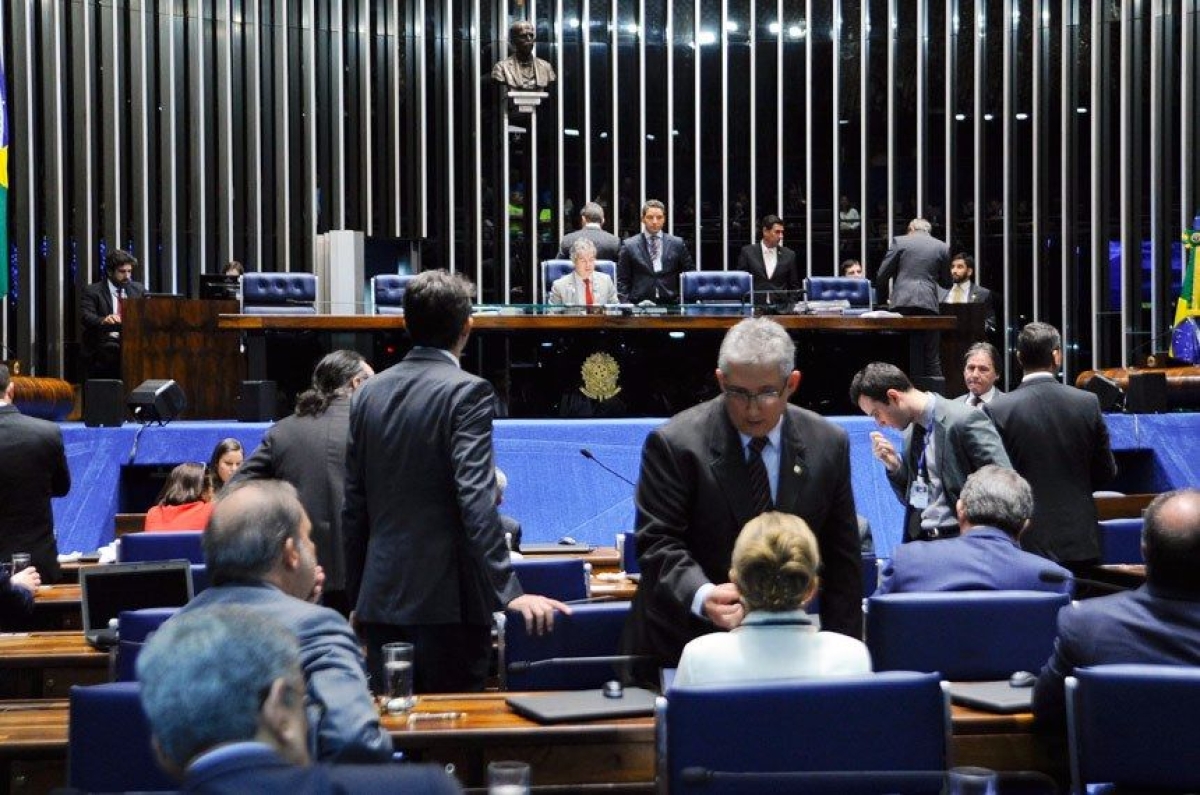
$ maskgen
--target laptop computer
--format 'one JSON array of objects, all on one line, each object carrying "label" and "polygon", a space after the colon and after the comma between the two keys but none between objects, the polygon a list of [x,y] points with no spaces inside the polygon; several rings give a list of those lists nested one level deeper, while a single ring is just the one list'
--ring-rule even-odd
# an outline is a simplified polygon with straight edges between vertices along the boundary
[{"label": "laptop computer", "polygon": [[122,611],[156,607],[181,607],[191,600],[194,592],[190,562],[184,560],[112,564],[82,567],[78,572],[81,589],[81,613],[84,636],[88,643],[99,649],[107,649],[116,644],[116,628],[110,628],[110,621],[117,618]]},{"label": "laptop computer", "polygon": [[949,686],[951,697],[953,703],[992,713],[1009,714],[1028,712],[1032,711],[1033,687],[1015,687],[1005,680],[973,682],[952,682]]},{"label": "laptop computer", "polygon": [[239,299],[241,290],[240,276],[236,275],[216,274],[199,274],[199,297],[206,300]]},{"label": "laptop computer", "polygon": [[648,716],[654,713],[656,695],[649,691],[634,687],[625,687],[620,698],[606,697],[600,688],[590,690],[551,692],[512,696],[505,701],[513,711],[522,716],[542,724],[551,724],[603,719]]}]

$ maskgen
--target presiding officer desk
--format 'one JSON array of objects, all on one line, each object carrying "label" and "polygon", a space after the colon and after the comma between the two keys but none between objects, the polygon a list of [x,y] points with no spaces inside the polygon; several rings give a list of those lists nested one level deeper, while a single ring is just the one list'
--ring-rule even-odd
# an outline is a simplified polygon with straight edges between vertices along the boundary
[{"label": "presiding officer desk", "polygon": [[[383,724],[392,734],[396,749],[412,759],[454,764],[464,786],[484,786],[488,761],[506,759],[530,761],[535,785],[618,784],[625,791],[652,791],[655,770],[654,721],[652,717],[604,720],[543,726],[515,714],[505,704],[506,693],[421,696],[414,713],[462,712],[464,717],[453,720],[409,720],[407,716],[384,716]],[[0,792],[39,792],[64,783],[69,718],[67,701],[60,700],[0,702]],[[1002,771],[1019,770],[1054,772],[1042,740],[1032,733],[1032,715],[995,715],[953,706],[953,764],[979,765]]]}]

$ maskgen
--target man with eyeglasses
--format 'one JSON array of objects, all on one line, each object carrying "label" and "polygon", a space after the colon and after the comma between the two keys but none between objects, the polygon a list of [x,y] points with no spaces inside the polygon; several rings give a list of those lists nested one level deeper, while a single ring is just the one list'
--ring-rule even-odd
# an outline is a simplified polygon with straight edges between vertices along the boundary
[{"label": "man with eyeglasses", "polygon": [[[794,369],[795,347],[785,330],[772,320],[761,318],[741,321],[727,333],[721,345],[716,376],[723,395],[681,413],[649,435],[644,448],[636,498],[637,544],[641,577],[623,642],[627,653],[651,657],[659,667],[675,667],[685,644],[699,635],[738,627],[745,615],[737,587],[729,581],[733,544],[745,523],[766,510],[790,513],[805,519],[817,537],[823,566],[820,595],[821,628],[861,638],[861,562],[856,514],[851,488],[848,439],[845,431],[821,417],[787,402],[800,383],[800,372]],[[642,667],[635,678],[652,682],[654,672]]]}]

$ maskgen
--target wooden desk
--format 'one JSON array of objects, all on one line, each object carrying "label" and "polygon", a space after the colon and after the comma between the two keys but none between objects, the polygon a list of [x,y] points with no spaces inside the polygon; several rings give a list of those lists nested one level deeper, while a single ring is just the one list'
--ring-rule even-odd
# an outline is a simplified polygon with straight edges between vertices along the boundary
[{"label": "wooden desk", "polygon": [[1144,510],[1158,494],[1152,493],[1146,493],[1094,498],[1098,520],[1105,520],[1123,518],[1141,518]]},{"label": "wooden desk", "polygon": [[79,631],[64,632],[0,633],[0,697],[9,698],[42,699],[65,698],[71,686],[77,684],[94,684],[110,680],[110,655],[96,650],[88,645]]},{"label": "wooden desk", "polygon": [[0,793],[44,793],[66,784],[66,756],[68,737],[69,706],[67,700],[0,702]]},{"label": "wooden desk", "polygon": [[82,630],[81,613],[81,586],[76,583],[61,583],[56,585],[44,586],[39,588],[34,600],[33,629],[52,631],[63,630]]}]

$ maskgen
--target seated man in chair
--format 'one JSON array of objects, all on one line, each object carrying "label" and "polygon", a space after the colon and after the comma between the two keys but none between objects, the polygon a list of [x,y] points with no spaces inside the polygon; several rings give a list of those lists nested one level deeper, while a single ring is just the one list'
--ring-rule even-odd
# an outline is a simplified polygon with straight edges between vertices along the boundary
[{"label": "seated man in chair", "polygon": [[571,255],[574,271],[561,277],[553,282],[548,298],[548,303],[554,305],[600,306],[617,302],[617,291],[613,281],[606,273],[596,271],[596,246],[590,239],[582,238],[575,241],[571,248]]}]

